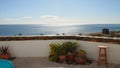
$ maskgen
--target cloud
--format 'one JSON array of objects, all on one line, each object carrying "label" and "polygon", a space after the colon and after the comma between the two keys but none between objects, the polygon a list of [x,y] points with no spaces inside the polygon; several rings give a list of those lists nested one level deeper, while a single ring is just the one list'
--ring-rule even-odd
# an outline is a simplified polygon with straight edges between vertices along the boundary
[{"label": "cloud", "polygon": [[14,18],[10,18],[0,19],[0,24],[44,24],[59,25],[73,25],[76,24],[74,25],[85,24],[109,24],[114,23],[115,24],[119,24],[119,22],[120,20],[116,19],[111,18],[113,19],[96,18],[69,18],[71,17],[67,18],[61,17],[60,16],[50,15],[42,15],[44,16],[39,16],[41,17],[34,19],[36,18],[32,19],[34,18],[30,16],[18,17]]},{"label": "cloud", "polygon": [[44,16],[40,16],[41,21],[45,23],[52,24],[58,23],[57,24],[61,21],[61,18],[58,16],[50,15],[42,15]]},{"label": "cloud", "polygon": [[58,19],[59,17],[58,16],[50,15],[42,15],[44,16],[40,16],[40,18],[45,19]]},{"label": "cloud", "polygon": [[0,24],[16,24],[16,23],[20,21],[17,19],[11,19],[13,18],[9,19],[11,18],[7,19],[9,18],[0,20]]},{"label": "cloud", "polygon": [[9,21],[20,20],[17,18],[6,18],[4,19],[1,20]]},{"label": "cloud", "polygon": [[25,16],[21,18],[25,19],[31,19],[33,17],[31,16]]}]

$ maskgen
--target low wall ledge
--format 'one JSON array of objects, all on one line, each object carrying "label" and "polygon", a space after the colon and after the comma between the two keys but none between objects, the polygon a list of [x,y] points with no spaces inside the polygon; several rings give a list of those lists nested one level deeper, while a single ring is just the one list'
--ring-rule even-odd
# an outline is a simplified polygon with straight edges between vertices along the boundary
[{"label": "low wall ledge", "polygon": [[89,37],[75,36],[1,36],[0,39],[0,41],[19,41],[32,40],[60,40],[64,39],[65,40],[66,39],[67,40],[71,39],[69,40],[80,40],[87,41],[100,42],[109,43],[113,43],[120,44],[120,39],[118,38],[114,39],[116,38],[109,38],[95,37]]}]

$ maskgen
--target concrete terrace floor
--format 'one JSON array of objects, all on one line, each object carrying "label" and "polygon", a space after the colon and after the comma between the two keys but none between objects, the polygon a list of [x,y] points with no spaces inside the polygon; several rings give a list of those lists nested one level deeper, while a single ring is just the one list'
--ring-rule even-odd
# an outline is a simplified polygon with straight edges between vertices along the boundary
[{"label": "concrete terrace floor", "polygon": [[46,57],[26,57],[24,58],[17,58],[12,61],[14,65],[14,68],[112,68],[116,68],[114,64],[109,64],[108,67],[105,66],[105,64],[103,64],[100,66],[98,66],[96,61],[91,61],[93,62],[89,65],[79,65],[73,64],[69,65],[64,63],[57,63],[49,61],[50,60]]}]

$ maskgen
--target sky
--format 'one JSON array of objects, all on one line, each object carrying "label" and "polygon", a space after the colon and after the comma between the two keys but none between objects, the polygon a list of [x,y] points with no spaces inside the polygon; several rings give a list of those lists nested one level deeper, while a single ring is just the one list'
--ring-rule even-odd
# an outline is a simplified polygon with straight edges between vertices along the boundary
[{"label": "sky", "polygon": [[44,24],[61,25],[71,25],[76,24],[74,25],[83,24],[120,24],[120,0],[0,0],[0,24]]}]

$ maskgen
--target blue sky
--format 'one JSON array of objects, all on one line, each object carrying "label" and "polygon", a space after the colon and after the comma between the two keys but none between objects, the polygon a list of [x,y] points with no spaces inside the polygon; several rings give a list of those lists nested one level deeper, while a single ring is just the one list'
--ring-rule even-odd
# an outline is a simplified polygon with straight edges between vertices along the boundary
[{"label": "blue sky", "polygon": [[119,24],[120,22],[120,0],[0,0],[0,24],[53,24],[64,25],[81,24]]}]

